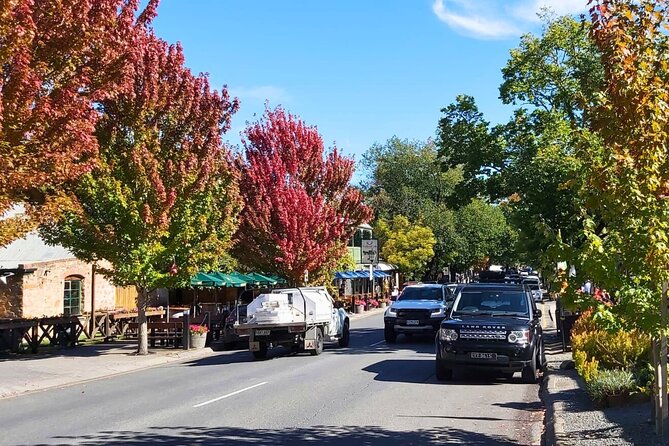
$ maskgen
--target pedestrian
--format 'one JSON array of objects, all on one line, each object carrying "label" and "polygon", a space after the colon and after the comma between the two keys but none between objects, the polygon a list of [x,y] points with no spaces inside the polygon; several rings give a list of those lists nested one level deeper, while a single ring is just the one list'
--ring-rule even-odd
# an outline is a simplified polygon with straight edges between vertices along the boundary
[{"label": "pedestrian", "polygon": [[393,288],[391,295],[391,300],[393,301],[397,300],[397,298],[399,295],[399,290],[397,285],[396,284]]}]

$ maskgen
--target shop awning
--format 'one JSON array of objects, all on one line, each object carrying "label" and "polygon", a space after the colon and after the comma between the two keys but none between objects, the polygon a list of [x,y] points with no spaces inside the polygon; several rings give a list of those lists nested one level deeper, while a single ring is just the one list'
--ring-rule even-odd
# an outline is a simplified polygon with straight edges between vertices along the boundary
[{"label": "shop awning", "polygon": [[[335,279],[369,279],[369,271],[362,270],[360,271],[353,271],[337,272],[335,275]],[[387,273],[377,270],[373,270],[373,278],[381,278],[390,277]]]}]

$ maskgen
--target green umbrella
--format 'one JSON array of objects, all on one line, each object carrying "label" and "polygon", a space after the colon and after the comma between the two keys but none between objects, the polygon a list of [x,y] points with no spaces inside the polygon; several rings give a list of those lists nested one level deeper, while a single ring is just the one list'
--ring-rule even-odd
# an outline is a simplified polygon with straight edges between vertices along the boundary
[{"label": "green umbrella", "polygon": [[247,283],[247,280],[244,280],[237,276],[233,273],[231,274],[219,272],[215,272],[210,274],[211,275],[225,282],[225,286],[232,287],[245,287]]},{"label": "green umbrella", "polygon": [[230,274],[230,275],[235,277],[239,280],[245,281],[246,282],[251,285],[255,286],[259,286],[260,282],[252,276],[235,271]]},{"label": "green umbrella", "polygon": [[273,280],[278,284],[284,285],[288,283],[288,282],[286,279],[274,274],[270,275],[267,276],[267,277]]},{"label": "green umbrella", "polygon": [[191,286],[210,287],[221,287],[226,285],[226,282],[220,278],[203,272],[198,272],[195,277],[191,278],[190,282]]},{"label": "green umbrella", "polygon": [[252,278],[256,281],[261,285],[265,285],[267,286],[272,285],[272,286],[277,284],[276,280],[269,277],[261,274],[259,273],[252,272],[245,275]]}]

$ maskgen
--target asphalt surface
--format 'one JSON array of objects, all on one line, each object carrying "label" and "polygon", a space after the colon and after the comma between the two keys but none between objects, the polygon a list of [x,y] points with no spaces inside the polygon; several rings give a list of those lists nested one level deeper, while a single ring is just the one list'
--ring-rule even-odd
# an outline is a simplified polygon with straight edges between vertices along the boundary
[{"label": "asphalt surface", "polygon": [[0,445],[72,444],[97,445],[181,445],[196,444],[219,445],[267,445],[298,444],[341,445],[539,445],[543,426],[543,407],[539,398],[539,385],[521,384],[518,374],[510,380],[488,375],[459,374],[453,382],[443,383],[436,380],[434,373],[434,346],[431,338],[409,340],[400,335],[397,344],[387,345],[383,342],[382,315],[352,321],[351,347],[327,346],[323,355],[292,354],[282,349],[271,350],[269,360],[255,361],[246,350],[221,352],[209,357],[179,364],[173,364],[57,389],[34,393],[0,401]]}]

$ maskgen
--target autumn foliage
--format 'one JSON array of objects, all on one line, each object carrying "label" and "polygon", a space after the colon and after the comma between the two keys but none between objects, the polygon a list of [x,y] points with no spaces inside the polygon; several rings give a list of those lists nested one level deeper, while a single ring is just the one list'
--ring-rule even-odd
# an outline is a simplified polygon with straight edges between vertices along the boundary
[{"label": "autumn foliage", "polygon": [[128,50],[136,50],[138,41],[155,14],[157,0],[151,0],[142,12],[138,14],[139,0],[90,0],[68,1],[40,0],[6,0],[0,8],[0,63],[2,70],[0,81],[0,209],[0,216],[17,203],[27,208],[24,216],[0,221],[0,247],[20,236],[57,212],[63,187],[94,168],[98,151],[94,130],[99,114],[96,108],[100,102],[112,98],[126,87],[129,66]]},{"label": "autumn foliage", "polygon": [[314,277],[339,259],[345,252],[345,244],[357,225],[372,218],[370,209],[362,204],[362,193],[349,185],[354,167],[353,160],[342,156],[336,148],[326,153],[322,139],[315,127],[311,127],[280,108],[266,111],[262,120],[247,127],[243,139],[244,158],[239,160],[241,172],[240,188],[245,204],[240,219],[240,228],[237,235],[237,253],[242,262],[253,268],[280,273],[295,283],[301,283],[305,269]]},{"label": "autumn foliage", "polygon": [[143,314],[147,304],[147,293],[155,288],[182,286],[199,270],[216,268],[227,258],[242,202],[238,192],[236,175],[229,152],[222,142],[222,134],[229,129],[231,116],[238,108],[238,100],[231,100],[225,88],[220,92],[212,91],[205,75],[194,76],[186,66],[180,45],[169,45],[149,32],[136,41],[136,50],[131,53],[132,68],[127,89],[115,96],[101,100],[95,134],[99,149],[99,161],[92,172],[81,177],[73,192],[76,206],[65,212],[59,223],[43,227],[43,233],[49,241],[68,247],[77,257],[89,261],[105,259],[112,267],[101,271],[119,285],[135,285],[139,294],[140,352],[146,353],[146,333]]}]

